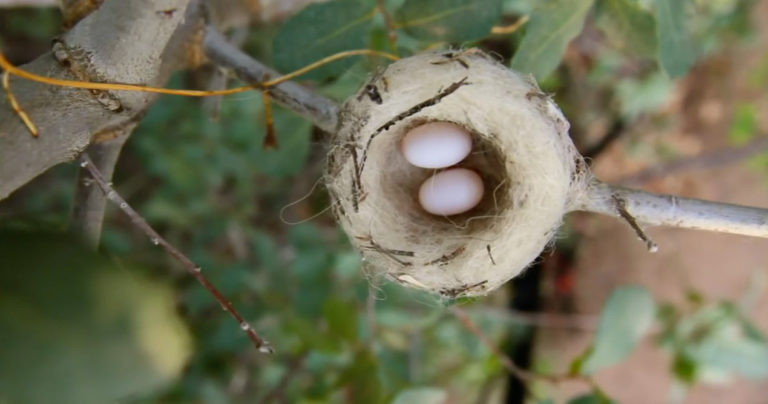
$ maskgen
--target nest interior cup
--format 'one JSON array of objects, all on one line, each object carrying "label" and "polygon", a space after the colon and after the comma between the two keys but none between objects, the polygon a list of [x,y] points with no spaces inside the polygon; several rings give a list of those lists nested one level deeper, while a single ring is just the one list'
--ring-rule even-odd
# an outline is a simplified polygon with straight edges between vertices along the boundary
[{"label": "nest interior cup", "polygon": [[[540,91],[533,79],[516,74],[478,49],[424,53],[399,60],[373,76],[342,107],[339,128],[330,145],[325,176],[334,213],[353,243],[361,252],[372,275],[383,274],[401,284],[438,293],[449,298],[487,294],[524,270],[549,243],[566,213],[577,204],[587,182],[588,172],[568,136],[569,124],[552,100]],[[473,137],[473,149],[468,157],[455,166],[475,170],[483,179],[485,193],[479,205],[465,213],[447,217],[428,214],[418,202],[418,187],[437,171],[410,165],[399,150],[402,139],[410,129],[430,122],[449,122],[464,127]]]}]

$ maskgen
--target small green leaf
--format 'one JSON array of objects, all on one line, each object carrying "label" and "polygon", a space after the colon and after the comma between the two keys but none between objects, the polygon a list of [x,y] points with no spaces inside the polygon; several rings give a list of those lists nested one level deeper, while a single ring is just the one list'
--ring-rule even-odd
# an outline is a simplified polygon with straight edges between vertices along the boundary
[{"label": "small green leaf", "polygon": [[754,105],[745,103],[737,105],[737,106],[734,112],[728,136],[730,142],[737,145],[742,145],[747,143],[755,137],[758,125],[757,118],[757,112]]},{"label": "small green leaf", "polygon": [[[296,70],[333,54],[346,50],[366,48],[367,37],[372,26],[373,6],[364,2],[349,0],[337,0],[324,3],[309,5],[283,23],[273,42],[274,63],[277,69],[286,73]],[[318,68],[301,77],[306,79],[325,80],[339,75],[355,63],[355,58],[346,58]]]},{"label": "small green leaf", "polygon": [[461,42],[479,39],[489,34],[492,27],[500,18],[501,6],[501,0],[406,0],[405,4],[397,11],[397,25],[409,34],[417,38],[432,41]]},{"label": "small green leaf", "polygon": [[579,396],[568,401],[568,404],[615,404],[617,403],[604,395],[603,393],[593,392]]},{"label": "small green leaf", "polygon": [[511,67],[523,73],[533,73],[539,81],[550,74],[559,64],[569,42],[581,32],[587,13],[593,4],[593,0],[549,0],[537,8],[532,15],[520,47],[512,59]]},{"label": "small green leaf", "polygon": [[660,63],[665,72],[672,77],[678,77],[684,75],[694,63],[696,56],[692,41],[685,26],[684,0],[655,0],[656,30],[659,50],[658,55]]},{"label": "small green leaf", "polygon": [[596,24],[606,35],[606,39],[619,49],[632,55],[650,58],[656,57],[657,43],[655,35],[649,35],[656,30],[654,16],[639,6],[634,0],[598,0],[596,11]]},{"label": "small green leaf", "polygon": [[625,286],[614,291],[606,303],[603,309],[596,337],[590,352],[586,356],[578,370],[582,374],[590,374],[604,367],[614,365],[624,359],[632,350],[649,329],[655,317],[655,303],[646,289],[636,286]]},{"label": "small green leaf", "polygon": [[448,396],[444,390],[436,388],[424,387],[422,388],[416,388],[400,391],[392,402],[392,404],[446,404]]},{"label": "small green leaf", "polygon": [[672,372],[676,379],[687,385],[691,385],[696,381],[697,369],[696,362],[685,355],[678,353],[675,357],[672,364]]},{"label": "small green leaf", "polygon": [[124,268],[73,241],[71,236],[30,233],[2,233],[0,237],[0,329],[2,334],[0,348],[0,401],[24,403],[75,403],[79,404],[115,402],[129,396],[140,397],[163,387],[178,377],[191,352],[190,336],[175,309],[175,299],[172,290],[156,280],[149,280],[136,275],[136,269]]}]

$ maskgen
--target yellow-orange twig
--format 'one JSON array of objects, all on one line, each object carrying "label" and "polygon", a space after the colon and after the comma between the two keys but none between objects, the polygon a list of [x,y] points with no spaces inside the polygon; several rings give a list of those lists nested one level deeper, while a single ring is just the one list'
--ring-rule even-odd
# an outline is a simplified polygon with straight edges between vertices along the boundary
[{"label": "yellow-orange twig", "polygon": [[493,34],[510,34],[516,31],[524,24],[529,20],[529,16],[523,16],[510,25],[504,26],[496,26],[492,27],[491,32]]},{"label": "yellow-orange twig", "polygon": [[19,117],[23,122],[29,131],[32,136],[37,137],[39,133],[37,128],[31,120],[26,112],[20,106],[12,92],[11,93],[9,78],[10,75],[8,70],[3,72],[2,83],[3,88],[9,101],[10,105],[13,110]]},{"label": "yellow-orange twig", "polygon": [[361,55],[381,56],[393,60],[399,60],[397,56],[384,52],[365,49],[360,49],[341,52],[327,57],[295,71],[271,80],[257,84],[222,90],[189,90],[160,88],[140,85],[116,83],[100,83],[50,78],[25,71],[14,66],[0,53],[0,66],[7,72],[13,75],[30,80],[47,84],[67,87],[98,90],[110,90],[133,91],[197,97],[235,94],[259,88],[271,87],[304,74],[309,71],[321,66],[346,57]]},{"label": "yellow-orange twig", "polygon": [[264,107],[264,115],[266,128],[266,132],[265,137],[263,141],[263,149],[274,149],[278,147],[278,143],[274,127],[274,123],[270,100],[268,91],[263,91],[262,95]]}]

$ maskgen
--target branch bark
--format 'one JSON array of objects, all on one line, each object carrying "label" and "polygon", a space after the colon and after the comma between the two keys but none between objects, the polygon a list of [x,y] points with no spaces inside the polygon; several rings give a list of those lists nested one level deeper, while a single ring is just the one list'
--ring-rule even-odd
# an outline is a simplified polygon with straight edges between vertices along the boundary
[{"label": "branch bark", "polygon": [[[284,82],[268,89],[270,97],[287,108],[308,119],[321,129],[327,132],[335,132],[338,121],[338,104],[334,101],[318,94],[294,82]],[[204,45],[204,51],[207,57],[215,64],[232,69],[241,80],[254,85],[282,75],[255,60],[232,45],[218,32],[214,28],[208,27],[205,34]]]},{"label": "branch bark", "polygon": [[659,225],[712,231],[768,238],[768,209],[735,205],[667,195],[663,195],[608,185],[596,180],[590,186],[585,200],[578,210],[599,213],[616,217],[620,217],[620,211],[616,201],[621,200],[627,212],[638,222],[654,226]]},{"label": "branch bark", "polygon": [[[163,85],[172,72],[184,67],[186,63],[185,46],[199,25],[197,0],[108,0],[55,42],[53,50],[22,67],[34,73],[56,78],[110,82],[133,83],[155,86]],[[33,138],[11,108],[5,96],[0,97],[0,199],[7,197],[11,192],[54,165],[74,159],[88,144],[92,135],[111,127],[121,127],[138,118],[157,96],[151,94],[126,92],[99,92],[52,86],[12,77],[11,88],[18,101],[41,131],[38,138]]]}]

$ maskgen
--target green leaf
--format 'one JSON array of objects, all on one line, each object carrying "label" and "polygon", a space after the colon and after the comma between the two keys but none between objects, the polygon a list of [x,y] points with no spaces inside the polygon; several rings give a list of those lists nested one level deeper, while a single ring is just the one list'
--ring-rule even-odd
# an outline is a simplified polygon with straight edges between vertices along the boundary
[{"label": "green leaf", "polygon": [[659,49],[658,54],[660,64],[664,71],[672,77],[677,77],[685,75],[694,62],[696,57],[693,45],[685,26],[684,0],[655,0],[656,28]]},{"label": "green leaf", "polygon": [[616,404],[616,402],[610,399],[603,394],[597,392],[593,392],[579,396],[568,401],[568,404]]},{"label": "green leaf", "polygon": [[640,78],[629,78],[620,80],[615,86],[616,96],[618,97],[622,116],[631,120],[644,113],[654,111],[660,108],[668,99],[673,89],[673,83],[671,79],[661,71],[655,71],[646,77]]},{"label": "green leaf", "polygon": [[519,48],[512,59],[511,67],[523,73],[533,73],[539,81],[550,74],[559,64],[569,42],[581,32],[587,13],[592,5],[594,0],[549,0],[536,9],[531,16],[525,35]]},{"label": "green leaf", "polygon": [[625,286],[614,291],[606,303],[603,309],[596,337],[592,347],[577,370],[580,374],[590,374],[604,367],[616,364],[623,360],[634,348],[639,341],[647,332],[652,324],[655,314],[655,303],[646,289],[636,286]]},{"label": "green leaf", "polygon": [[742,145],[747,143],[755,137],[758,127],[756,107],[753,104],[743,103],[737,106],[734,112],[729,131],[728,138],[731,143],[738,145]]},{"label": "green leaf", "polygon": [[397,24],[409,34],[417,38],[431,41],[462,42],[479,39],[488,35],[492,27],[500,18],[501,6],[501,0],[407,0],[403,6],[396,12]]},{"label": "green leaf", "polygon": [[639,6],[634,0],[598,0],[596,11],[596,24],[606,35],[606,39],[619,49],[629,54],[649,58],[655,57],[657,50],[657,43],[655,35],[649,35],[656,30],[656,24],[653,15]]},{"label": "green leaf", "polygon": [[763,379],[768,378],[768,345],[763,337],[748,323],[740,319],[738,313],[729,305],[721,304],[716,306],[707,307],[692,317],[681,322],[680,327],[682,333],[687,336],[686,343],[683,347],[683,353],[704,370],[713,370],[720,373],[735,372],[752,379]]},{"label": "green leaf", "polygon": [[154,280],[150,281],[136,275],[136,269],[124,268],[73,241],[71,236],[28,233],[1,233],[0,238],[0,283],[0,329],[2,333],[0,348],[0,400],[23,403],[76,403],[80,404],[114,402],[129,396],[140,397],[162,388],[179,375],[190,354],[190,337],[175,309],[175,298],[171,289]]},{"label": "green leaf", "polygon": [[672,365],[672,372],[676,379],[687,385],[692,385],[696,381],[697,371],[696,362],[690,358],[683,354],[679,353],[675,355]]},{"label": "green leaf", "polygon": [[394,400],[393,399],[392,404],[446,404],[448,396],[444,390],[436,388],[423,387],[421,388],[415,388],[404,390],[398,393]]},{"label": "green leaf", "polygon": [[[372,25],[373,5],[351,0],[337,0],[329,2],[309,5],[283,23],[273,42],[274,63],[277,69],[286,73],[296,70],[333,54],[346,50],[366,48],[367,37]],[[314,70],[301,77],[308,79],[323,80],[338,76],[355,63],[355,58],[345,58]]]}]

